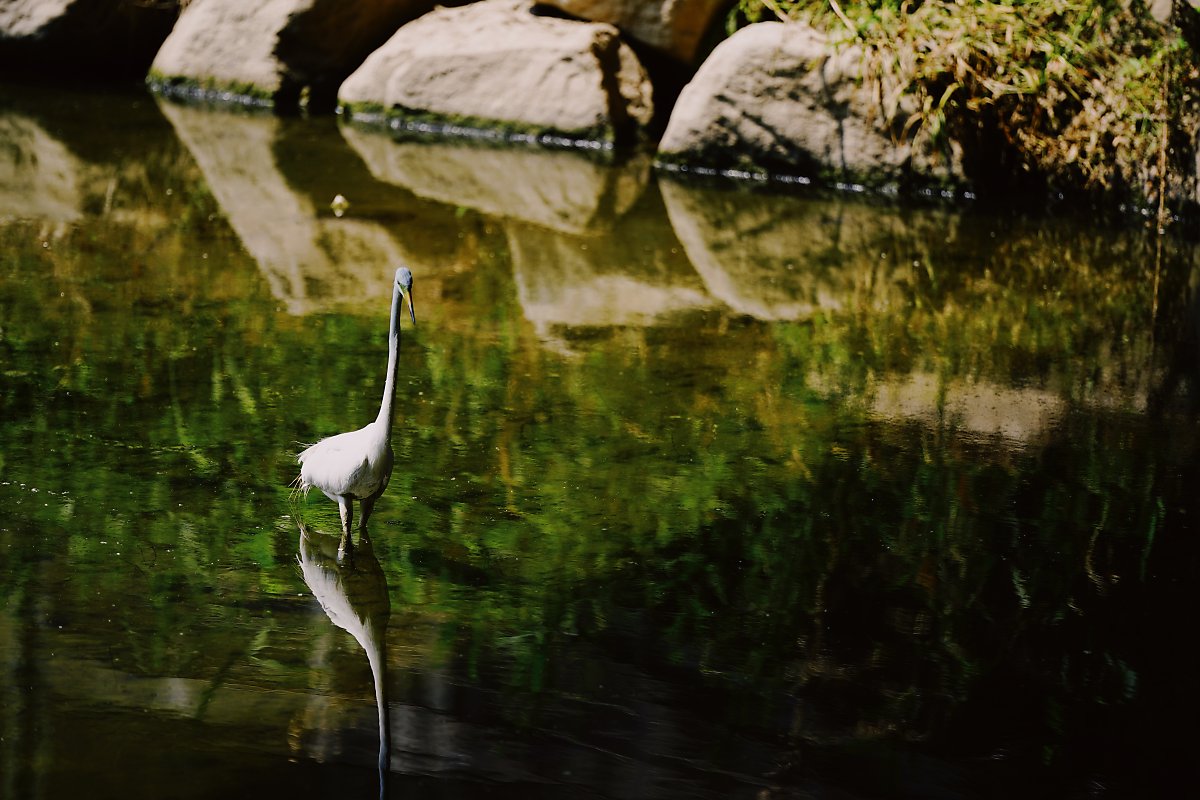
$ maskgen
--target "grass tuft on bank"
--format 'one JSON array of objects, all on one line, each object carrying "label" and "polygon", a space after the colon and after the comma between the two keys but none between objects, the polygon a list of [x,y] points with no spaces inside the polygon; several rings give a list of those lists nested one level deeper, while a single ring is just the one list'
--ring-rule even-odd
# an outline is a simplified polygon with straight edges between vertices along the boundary
[{"label": "grass tuft on bank", "polygon": [[[953,137],[984,157],[974,167],[988,179],[1020,185],[1040,184],[1057,191],[1104,190],[1124,198],[1161,207],[1160,198],[1192,196],[1195,170],[1174,169],[1194,162],[1194,103],[1187,88],[1199,75],[1197,58],[1174,23],[1155,20],[1145,0],[1031,0],[1027,2],[988,2],[981,0],[740,0],[729,16],[729,30],[764,19],[804,22],[828,34],[840,46],[858,45],[865,50],[864,79],[874,86],[881,114],[910,135],[921,129],[935,137]],[[1193,9],[1178,3],[1176,14],[1197,14]]]}]

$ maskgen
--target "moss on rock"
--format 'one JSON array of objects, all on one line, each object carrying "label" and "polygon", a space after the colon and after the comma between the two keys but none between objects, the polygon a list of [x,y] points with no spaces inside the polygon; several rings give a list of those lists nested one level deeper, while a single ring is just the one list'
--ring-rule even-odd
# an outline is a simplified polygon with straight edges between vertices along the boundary
[{"label": "moss on rock", "polygon": [[178,101],[254,109],[272,109],[275,103],[274,93],[256,85],[239,81],[222,82],[212,78],[200,79],[182,76],[168,76],[152,69],[146,79],[146,85],[156,94]]}]

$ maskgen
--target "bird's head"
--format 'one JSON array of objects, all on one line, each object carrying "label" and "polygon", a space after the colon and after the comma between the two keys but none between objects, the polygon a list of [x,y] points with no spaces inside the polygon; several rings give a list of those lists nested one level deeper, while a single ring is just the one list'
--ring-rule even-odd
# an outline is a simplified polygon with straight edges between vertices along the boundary
[{"label": "bird's head", "polygon": [[412,291],[413,277],[411,271],[406,267],[401,266],[396,270],[394,284],[395,288],[406,300],[412,321],[415,327],[416,323],[412,295]]}]

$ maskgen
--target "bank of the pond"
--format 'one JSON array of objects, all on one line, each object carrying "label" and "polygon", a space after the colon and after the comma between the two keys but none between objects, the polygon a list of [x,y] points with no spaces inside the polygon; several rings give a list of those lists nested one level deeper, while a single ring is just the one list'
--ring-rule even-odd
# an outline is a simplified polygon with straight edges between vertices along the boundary
[{"label": "bank of the pond", "polygon": [[[990,3],[784,0],[666,0],[648,3],[584,0],[483,0],[436,5],[430,0],[289,0],[249,8],[238,0],[168,0],[148,9],[82,1],[53,7],[21,1],[0,12],[0,64],[19,76],[56,74],[69,82],[143,75],[156,92],[192,100],[268,107],[280,113],[328,113],[337,109],[358,123],[414,132],[595,150],[619,147],[654,148],[658,165],[681,175],[752,176],[914,195],[1059,197],[1091,204],[1148,207],[1165,222],[1197,204],[1197,102],[1190,89],[1199,74],[1200,13],[1188,3],[1159,0],[1089,3],[1078,0],[1041,0],[1016,6]],[[116,43],[130,56],[112,58]]]}]

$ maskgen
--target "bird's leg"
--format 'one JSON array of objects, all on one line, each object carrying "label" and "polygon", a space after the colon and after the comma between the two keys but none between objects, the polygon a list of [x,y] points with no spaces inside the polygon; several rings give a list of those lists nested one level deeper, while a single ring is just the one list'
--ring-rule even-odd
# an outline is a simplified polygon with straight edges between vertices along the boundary
[{"label": "bird's leg", "polygon": [[367,526],[368,520],[373,510],[375,502],[375,498],[364,498],[361,502],[361,516],[359,522],[360,537],[362,541],[367,541],[369,537]]}]

